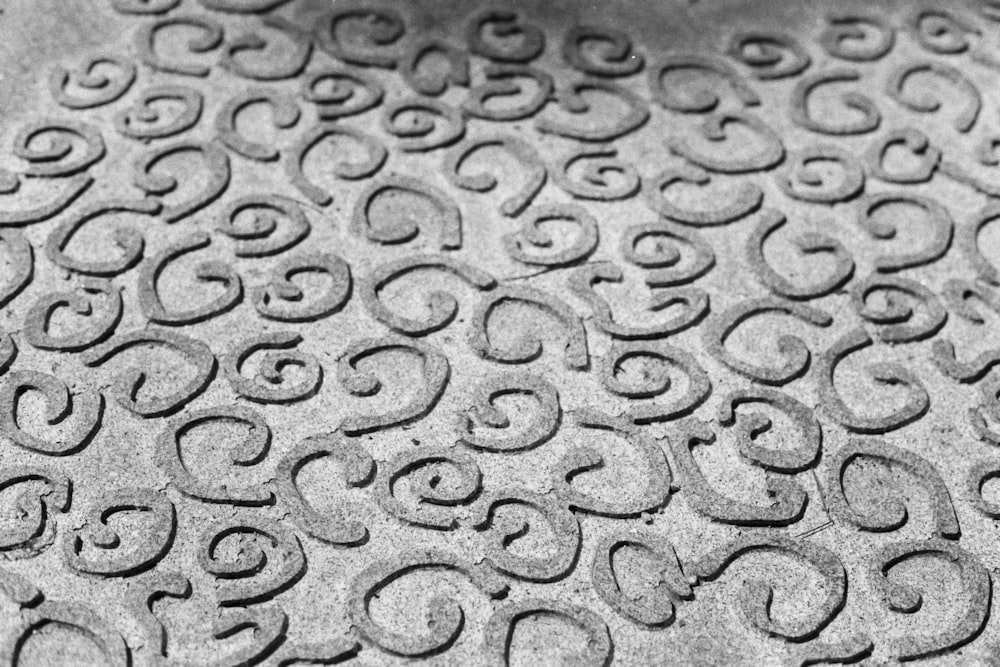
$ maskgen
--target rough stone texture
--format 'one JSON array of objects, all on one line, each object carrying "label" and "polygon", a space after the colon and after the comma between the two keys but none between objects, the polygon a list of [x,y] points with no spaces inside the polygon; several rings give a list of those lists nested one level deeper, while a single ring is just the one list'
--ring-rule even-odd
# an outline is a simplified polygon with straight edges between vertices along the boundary
[{"label": "rough stone texture", "polygon": [[675,1],[467,3],[454,0],[0,0],[0,661],[27,665],[290,664],[813,664],[826,662],[1000,664],[1000,645],[991,580],[999,564],[1000,266],[1000,184],[1000,3]]}]

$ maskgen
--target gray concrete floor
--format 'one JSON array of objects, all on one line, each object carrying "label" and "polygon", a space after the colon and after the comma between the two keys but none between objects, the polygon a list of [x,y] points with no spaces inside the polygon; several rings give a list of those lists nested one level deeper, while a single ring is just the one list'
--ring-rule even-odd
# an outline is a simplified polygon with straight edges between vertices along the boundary
[{"label": "gray concrete floor", "polygon": [[312,0],[0,0],[0,659],[24,665],[139,664],[623,664],[1000,664],[992,583],[998,562],[1000,380],[1000,236],[997,171],[1000,4],[880,2],[381,2]]}]

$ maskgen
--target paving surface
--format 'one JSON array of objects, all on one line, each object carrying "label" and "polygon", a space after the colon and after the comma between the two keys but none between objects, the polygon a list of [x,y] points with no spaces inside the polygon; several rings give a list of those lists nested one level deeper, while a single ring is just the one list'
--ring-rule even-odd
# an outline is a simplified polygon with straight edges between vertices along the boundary
[{"label": "paving surface", "polygon": [[0,25],[0,661],[27,665],[284,664],[589,665],[626,664],[1000,663],[1000,633],[991,582],[1000,563],[1000,369],[1000,85],[1000,3],[659,2],[407,3],[250,0],[2,0]]}]

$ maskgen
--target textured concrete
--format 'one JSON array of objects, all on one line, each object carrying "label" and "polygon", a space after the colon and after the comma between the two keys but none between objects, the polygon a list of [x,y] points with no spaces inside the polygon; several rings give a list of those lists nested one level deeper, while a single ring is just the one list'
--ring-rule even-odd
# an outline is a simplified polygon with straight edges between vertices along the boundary
[{"label": "textured concrete", "polygon": [[1000,71],[1000,4],[745,2],[332,2],[328,0],[0,0],[0,661],[25,665],[188,664],[623,664],[1000,663],[992,584],[998,561],[1000,406],[1000,261],[997,94]]}]

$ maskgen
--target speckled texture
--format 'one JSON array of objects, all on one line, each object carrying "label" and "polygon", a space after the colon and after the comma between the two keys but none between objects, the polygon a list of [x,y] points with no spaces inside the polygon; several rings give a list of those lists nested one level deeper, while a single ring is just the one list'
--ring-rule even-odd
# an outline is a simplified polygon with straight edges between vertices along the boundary
[{"label": "speckled texture", "polygon": [[697,1],[467,3],[455,0],[0,0],[0,662],[25,665],[622,664],[1000,663],[992,584],[998,561],[1000,405],[1000,282],[997,167],[1000,3],[984,0],[942,5],[912,3]]}]

